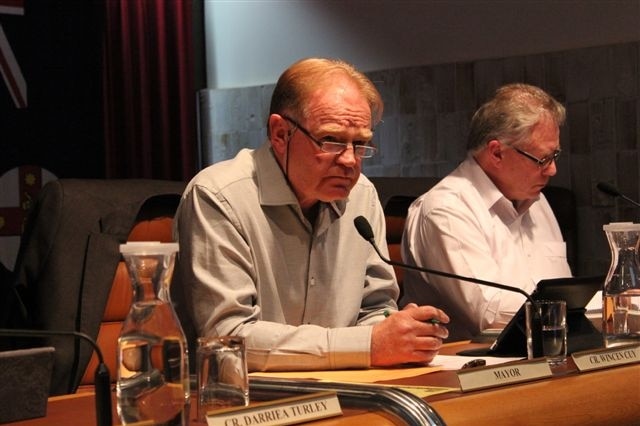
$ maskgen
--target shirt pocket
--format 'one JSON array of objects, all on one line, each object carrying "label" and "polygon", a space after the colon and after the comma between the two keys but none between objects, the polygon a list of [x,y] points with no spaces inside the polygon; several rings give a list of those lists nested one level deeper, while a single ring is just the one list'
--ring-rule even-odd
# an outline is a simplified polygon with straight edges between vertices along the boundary
[{"label": "shirt pocket", "polygon": [[544,256],[552,258],[554,257],[558,257],[562,259],[566,259],[566,242],[546,241],[548,242],[541,242],[540,245],[541,251]]},{"label": "shirt pocket", "polygon": [[561,267],[562,272],[564,272],[564,266],[567,265],[567,261],[566,242],[548,241],[539,243],[539,252],[548,264],[552,267]]}]

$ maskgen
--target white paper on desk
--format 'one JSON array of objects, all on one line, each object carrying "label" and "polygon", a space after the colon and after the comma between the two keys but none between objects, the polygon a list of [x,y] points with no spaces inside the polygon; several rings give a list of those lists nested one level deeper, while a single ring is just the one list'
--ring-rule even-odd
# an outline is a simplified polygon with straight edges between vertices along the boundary
[{"label": "white paper on desk", "polygon": [[586,316],[589,318],[597,318],[601,317],[602,313],[602,291],[600,290],[595,294],[591,300],[586,306]]},{"label": "white paper on desk", "polygon": [[524,359],[521,357],[498,357],[476,356],[443,355],[437,355],[429,365],[433,367],[441,367],[445,370],[460,370],[464,364],[474,359],[482,359],[486,361],[486,365],[495,365],[517,360]]}]

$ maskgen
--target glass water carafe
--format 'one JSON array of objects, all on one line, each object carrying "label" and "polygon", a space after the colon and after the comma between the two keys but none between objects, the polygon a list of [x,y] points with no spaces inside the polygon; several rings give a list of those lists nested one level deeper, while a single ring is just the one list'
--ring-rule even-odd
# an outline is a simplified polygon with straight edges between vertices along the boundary
[{"label": "glass water carafe", "polygon": [[133,286],[133,301],[118,340],[117,367],[117,411],[123,425],[140,422],[156,425],[188,425],[190,390],[189,385],[188,348],[185,335],[170,300],[170,285],[178,243],[137,242],[120,245],[120,250],[126,262]]},{"label": "glass water carafe", "polygon": [[603,226],[611,251],[611,264],[603,288],[603,334],[605,347],[612,347],[627,344],[640,343],[640,266],[638,256],[638,252],[640,241],[640,224],[628,222],[609,223]]}]

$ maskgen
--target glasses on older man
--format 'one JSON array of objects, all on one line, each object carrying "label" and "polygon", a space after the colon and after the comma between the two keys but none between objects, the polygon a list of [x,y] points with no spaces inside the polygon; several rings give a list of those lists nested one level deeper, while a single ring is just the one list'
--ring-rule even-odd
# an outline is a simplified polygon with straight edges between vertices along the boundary
[{"label": "glasses on older man", "polygon": [[363,158],[370,158],[376,153],[377,149],[376,147],[369,145],[365,145],[361,143],[350,143],[330,141],[320,140],[316,139],[311,133],[297,122],[288,116],[282,115],[283,118],[295,126],[295,128],[300,130],[306,137],[317,145],[323,152],[330,153],[337,155],[341,154],[351,146],[356,157]]},{"label": "glasses on older man", "polygon": [[550,166],[551,163],[556,161],[558,157],[562,154],[560,149],[555,150],[553,153],[543,158],[539,158],[525,151],[513,146],[509,146],[518,153],[526,157],[536,163],[540,168],[544,169]]}]

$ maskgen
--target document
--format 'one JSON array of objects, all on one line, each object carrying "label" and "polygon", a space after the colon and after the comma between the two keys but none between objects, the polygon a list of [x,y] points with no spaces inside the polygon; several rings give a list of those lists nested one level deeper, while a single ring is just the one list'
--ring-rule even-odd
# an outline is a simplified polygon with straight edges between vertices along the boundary
[{"label": "document", "polygon": [[443,370],[443,366],[430,366],[410,367],[404,367],[360,369],[336,370],[317,371],[257,372],[251,373],[250,376],[255,376],[273,378],[278,378],[327,381],[336,382],[371,383],[382,381],[401,379]]},{"label": "document", "polygon": [[[408,365],[388,368],[355,369],[343,370],[269,372],[255,372],[250,374],[251,377],[281,378],[288,379],[325,381],[338,383],[381,384],[377,382],[397,380],[431,373],[444,370],[458,370],[470,360],[479,358],[485,360],[486,365],[493,365],[521,359],[521,358],[477,357],[450,355],[437,355],[429,365],[423,366]],[[401,388],[422,398],[436,394],[459,390],[459,388],[454,388],[422,386],[385,385]]]},{"label": "document", "polygon": [[462,366],[471,360],[476,359],[480,359],[484,360],[486,366],[499,364],[524,359],[521,357],[497,357],[481,356],[475,357],[469,356],[447,355],[437,355],[429,366],[438,367],[443,370],[458,370],[462,368]]},{"label": "document", "polygon": [[403,366],[384,368],[333,370],[311,371],[292,371],[258,372],[251,373],[250,376],[254,376],[272,378],[279,378],[339,382],[372,383],[394,380],[422,375],[444,370],[457,370],[470,360],[479,358],[485,360],[487,365],[493,365],[512,361],[522,359],[521,357],[512,358],[498,357],[475,357],[451,355],[437,355],[429,365],[423,366]]}]

